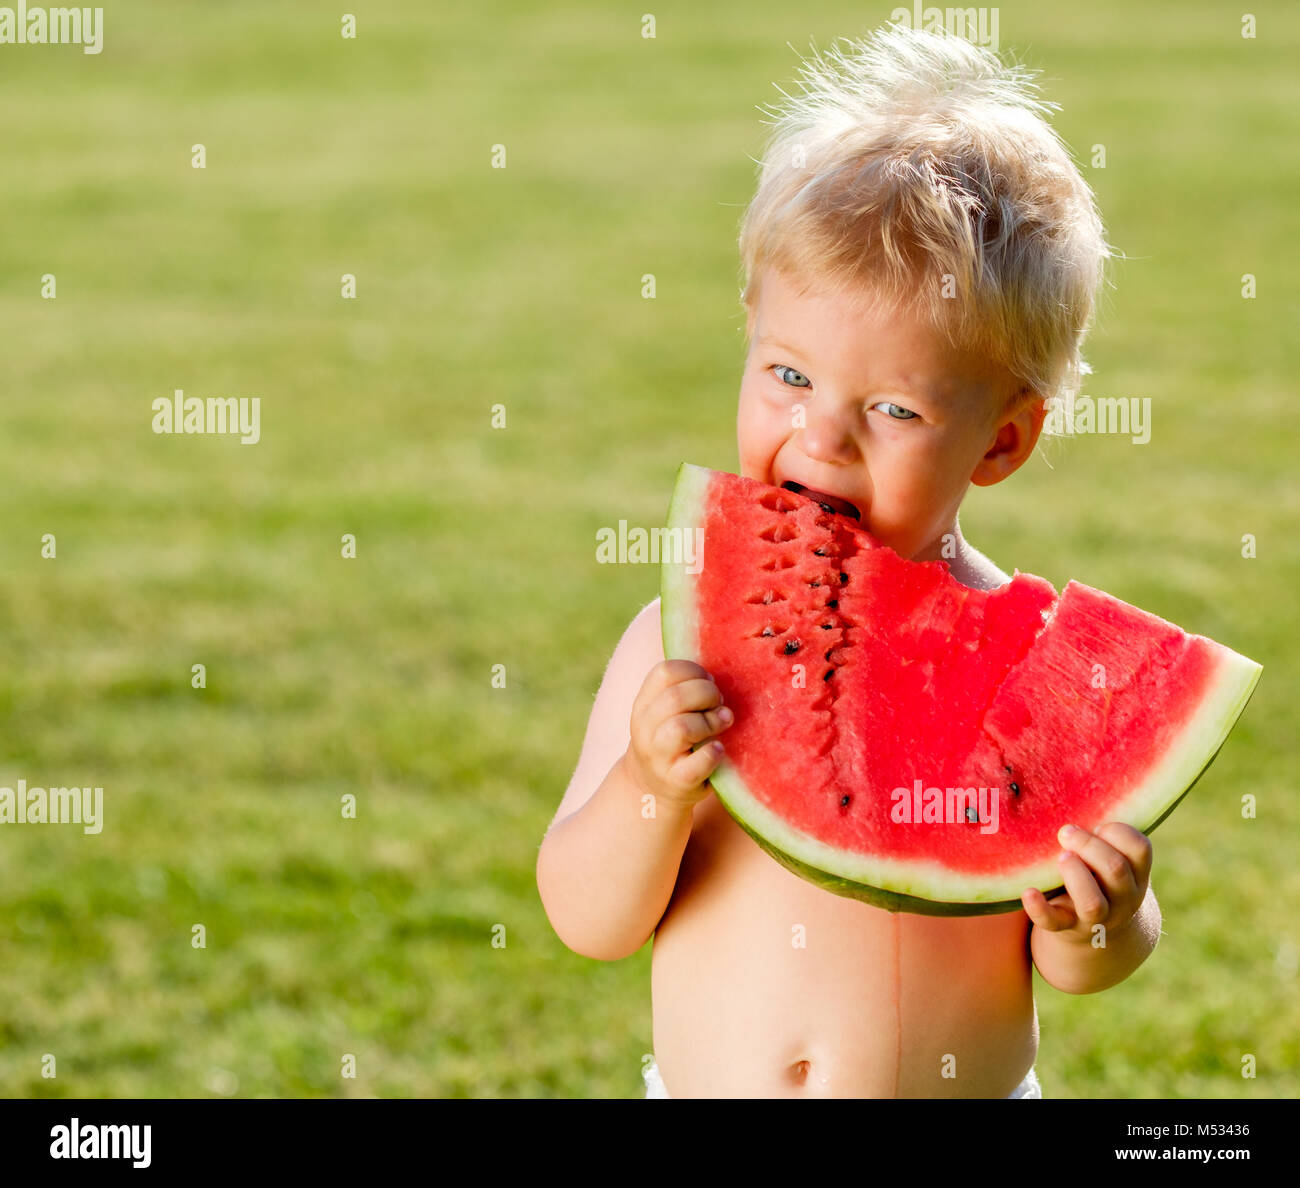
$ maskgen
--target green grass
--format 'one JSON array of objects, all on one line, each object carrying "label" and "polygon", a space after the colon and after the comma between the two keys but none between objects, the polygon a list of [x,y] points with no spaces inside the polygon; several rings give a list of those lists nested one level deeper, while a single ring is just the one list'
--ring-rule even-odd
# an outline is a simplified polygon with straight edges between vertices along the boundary
[{"label": "green grass", "polygon": [[[639,1093],[638,1058],[650,1049],[649,950],[616,965],[575,957],[551,933],[533,883],[536,850],[570,775],[603,664],[628,618],[657,591],[653,569],[595,564],[597,527],[660,522],[679,461],[734,468],[734,403],[743,346],[734,240],[764,131],[754,108],[792,78],[795,48],[865,31],[893,6],[704,3],[659,8],[656,40],[640,38],[640,13],[600,4],[388,4],[361,13],[358,41],[338,37],[339,12],[306,3],[157,6],[134,1],[109,8],[102,56],[49,46],[0,49],[2,261],[4,485],[0,486],[0,784],[102,784],[107,824],[96,838],[62,827],[0,829],[0,1094],[626,1096]],[[1001,41],[1047,71],[1062,133],[1082,158],[1104,143],[1108,167],[1088,171],[1122,260],[1090,351],[1095,394],[1151,396],[1155,426],[1149,446],[1100,437],[1052,444],[1008,484],[971,495],[962,526],[1000,565],[1096,584],[1262,661],[1266,672],[1246,718],[1195,793],[1157,833],[1154,881],[1166,920],[1159,951],[1129,982],[1096,997],[1068,998],[1040,984],[1041,1076],[1048,1096],[1294,1096],[1300,1087],[1296,841],[1296,457],[1296,164],[1298,19],[1282,4],[1256,4],[1260,37],[1243,42],[1237,15],[1212,2],[1140,7],[1002,5]],[[261,444],[152,435],[150,401],[172,392],[262,397]],[[339,299],[342,273],[358,276],[358,300]],[[42,274],[57,275],[57,300],[39,298]],[[1245,272],[1258,275],[1258,299],[1238,295]],[[644,272],[657,275],[657,300],[639,297]],[[57,560],[40,558],[42,534],[57,536]],[[342,534],[357,534],[357,559],[340,557]],[[494,404],[507,406],[508,429],[488,427]],[[1257,536],[1258,558],[1240,557],[1242,533]]]}]

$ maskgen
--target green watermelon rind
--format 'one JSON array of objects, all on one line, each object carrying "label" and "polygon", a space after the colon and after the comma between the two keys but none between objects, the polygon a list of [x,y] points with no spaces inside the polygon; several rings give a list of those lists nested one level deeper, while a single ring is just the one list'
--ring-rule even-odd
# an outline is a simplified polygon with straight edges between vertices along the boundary
[{"label": "green watermelon rind", "polygon": [[[810,865],[782,852],[764,838],[733,809],[724,791],[719,789],[716,771],[710,782],[719,799],[743,830],[766,852],[783,866],[806,880],[842,896],[858,899],[888,911],[947,917],[988,915],[1020,910],[1023,905],[1020,898],[994,901],[938,901],[853,882]],[[1156,821],[1141,831],[1148,835],[1168,817],[1191,790],[1189,785]],[[743,796],[750,795],[733,769],[722,774],[724,787],[729,790],[733,781],[740,782]],[[1063,884],[1059,882],[1049,888],[1034,884],[1048,898],[1063,890]],[[1216,751],[1192,782],[1193,787],[1218,755]]]},{"label": "green watermelon rind", "polygon": [[[935,864],[855,854],[838,849],[789,826],[755,797],[733,764],[724,756],[709,781],[720,802],[746,833],[785,868],[830,891],[892,911],[959,916],[991,914],[1019,910],[1021,891],[1034,886],[1048,896],[1062,887],[1055,849],[1043,861],[996,876],[959,874]],[[1073,823],[1091,830],[1108,821],[1120,821],[1148,834],[1171,813],[1212,762],[1247,704],[1263,669],[1259,664],[1211,641],[1221,660],[1195,713],[1166,749],[1164,760],[1099,820],[1075,819]],[[665,560],[661,575],[661,618],[665,657],[699,660],[694,588],[697,576],[683,563]],[[685,463],[681,466],[668,513],[668,527],[693,541],[695,528],[703,526],[712,471]],[[695,558],[697,572],[704,558]]]}]

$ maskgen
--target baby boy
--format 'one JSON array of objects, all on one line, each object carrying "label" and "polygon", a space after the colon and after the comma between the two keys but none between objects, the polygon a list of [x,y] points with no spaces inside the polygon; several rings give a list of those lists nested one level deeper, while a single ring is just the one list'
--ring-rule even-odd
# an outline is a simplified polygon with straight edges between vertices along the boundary
[{"label": "baby boy", "polygon": [[[1029,74],[958,38],[894,26],[805,63],[801,94],[785,97],[740,234],[749,347],[740,389],[737,423],[740,474],[814,495],[908,559],[945,559],[960,582],[987,591],[1010,578],[962,537],[957,512],[971,483],[988,487],[1012,475],[1035,449],[1049,400],[1071,396],[1083,370],[1080,352],[1108,251],[1090,190],[1050,126]],[[631,955],[651,937],[654,1058],[644,1069],[649,1096],[1041,1097],[1033,1068],[1039,1041],[1030,967],[1054,988],[1074,995],[1102,990],[1126,978],[1154,949],[1161,917],[1149,885],[1152,851],[1147,837],[1122,823],[1060,832],[1062,894],[1024,890],[1021,912],[959,919],[890,913],[805,883],[766,855],[729,817],[708,786],[733,718],[708,673],[690,661],[664,661],[658,601],[634,618],[613,654],[591,713],[579,762],[538,856],[538,889],[555,932],[574,951],[604,961]]]}]

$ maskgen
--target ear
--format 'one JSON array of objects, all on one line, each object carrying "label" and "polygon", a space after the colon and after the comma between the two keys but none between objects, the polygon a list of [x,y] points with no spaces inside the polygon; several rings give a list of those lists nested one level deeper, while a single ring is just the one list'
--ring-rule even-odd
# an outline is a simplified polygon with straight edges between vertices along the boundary
[{"label": "ear", "polygon": [[1039,438],[1046,415],[1046,402],[1035,395],[1019,405],[1019,410],[1008,417],[1000,424],[990,445],[971,476],[971,483],[982,487],[996,484],[1015,472],[1031,454]]}]

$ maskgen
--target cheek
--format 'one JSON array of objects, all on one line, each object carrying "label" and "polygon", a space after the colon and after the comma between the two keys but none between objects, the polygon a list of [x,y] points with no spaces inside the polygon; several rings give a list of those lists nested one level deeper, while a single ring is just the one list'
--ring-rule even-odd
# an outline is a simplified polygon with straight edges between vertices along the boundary
[{"label": "cheek", "polygon": [[917,469],[917,488],[931,507],[946,516],[950,508],[959,503],[966,493],[974,466],[966,440],[950,439],[942,442],[936,442]]},{"label": "cheek", "polygon": [[951,443],[930,442],[915,442],[910,449],[891,452],[887,458],[878,459],[872,467],[874,485],[882,502],[896,503],[913,509],[917,513],[947,506],[964,488],[961,461],[952,454]]},{"label": "cheek", "polygon": [[741,460],[759,464],[765,463],[773,456],[789,433],[789,417],[763,399],[758,390],[758,381],[747,380],[742,388],[738,404],[737,425],[737,438]]}]

